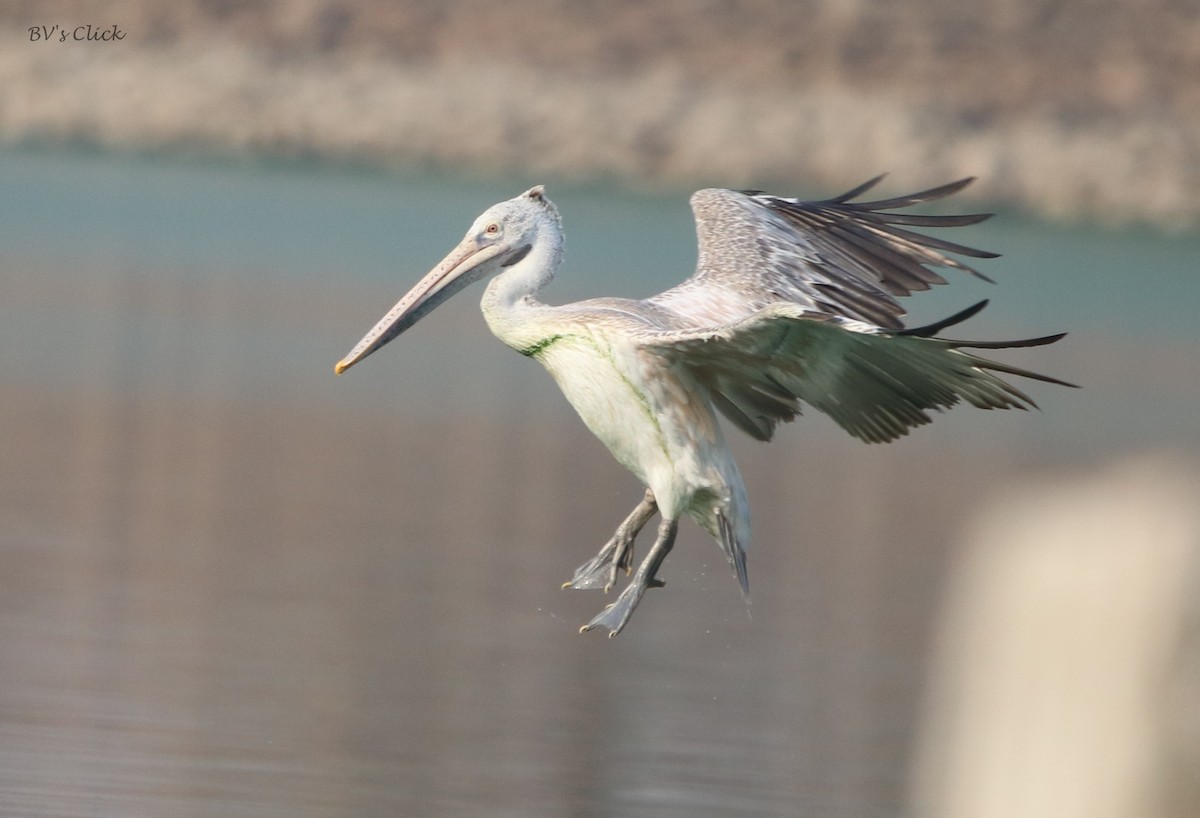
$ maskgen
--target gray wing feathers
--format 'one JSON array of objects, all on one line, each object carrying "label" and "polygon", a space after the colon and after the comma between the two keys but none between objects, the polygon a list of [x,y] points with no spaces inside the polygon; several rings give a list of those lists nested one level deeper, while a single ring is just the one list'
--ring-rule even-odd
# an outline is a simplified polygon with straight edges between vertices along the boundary
[{"label": "gray wing feathers", "polygon": [[[1057,383],[1061,381],[977,356],[961,349],[971,343],[900,334],[859,332],[829,320],[814,320],[794,306],[782,305],[765,309],[751,317],[706,333],[661,333],[657,340],[647,339],[646,347],[689,368],[709,389],[719,410],[740,428],[762,441],[770,439],[777,425],[800,414],[800,400],[820,410],[853,435],[868,442],[887,442],[903,435],[913,428],[930,422],[929,410],[944,410],[963,400],[982,409],[1025,409],[1037,406],[1026,394],[997,376],[995,371]],[[1060,336],[1011,343],[1020,346],[1054,342]]]},{"label": "gray wing feathers", "polygon": [[911,227],[951,227],[978,223],[988,215],[917,215],[892,211],[950,196],[970,183],[970,179],[895,198],[866,202],[853,201],[883,178],[878,177],[838,197],[812,202],[773,196],[758,191],[700,190],[692,196],[699,250],[696,273],[680,285],[641,303],[662,319],[638,338],[643,346],[688,368],[729,421],[759,440],[770,440],[777,425],[800,415],[802,401],[826,413],[850,433],[869,442],[889,441],[930,420],[929,410],[942,410],[962,401],[987,409],[1033,407],[1032,399],[994,373],[1063,382],[977,356],[963,348],[1003,348],[1051,343],[1061,336],[996,343],[972,343],[936,338],[936,333],[977,313],[982,303],[928,326],[905,330],[898,298],[946,281],[933,268],[953,268],[986,278],[954,256],[985,259],[996,255],[912,231]]},{"label": "gray wing feathers", "polygon": [[899,328],[904,311],[895,299],[946,281],[930,267],[947,267],[980,274],[949,254],[985,258],[995,255],[921,234],[897,226],[946,227],[972,224],[987,218],[987,214],[935,216],[883,212],[941,198],[964,188],[970,179],[901,197],[873,202],[850,201],[878,182],[880,177],[829,201],[808,202],[768,195],[758,191],[700,190],[690,199],[696,220],[699,254],[696,273],[684,283],[652,300],[686,313],[707,314],[705,299],[721,298],[727,319],[729,300],[740,300],[743,316],[771,303],[790,302],[816,313],[862,321],[885,328]]},{"label": "gray wing feathers", "polygon": [[715,404],[722,414],[742,430],[756,439],[764,441],[770,440],[778,423],[789,421],[801,413],[797,398],[781,388],[771,393],[760,391],[765,384],[743,383],[731,377],[717,376],[707,384]]},{"label": "gray wing feathers", "polygon": [[868,442],[888,442],[931,420],[927,410],[944,410],[963,400],[979,408],[1029,408],[1035,405],[1027,395],[988,371],[989,362],[949,347],[936,339],[888,337],[835,330],[845,335],[837,351],[804,373],[802,367],[781,362],[767,369],[786,386],[797,390],[797,396],[827,414],[850,433]]}]

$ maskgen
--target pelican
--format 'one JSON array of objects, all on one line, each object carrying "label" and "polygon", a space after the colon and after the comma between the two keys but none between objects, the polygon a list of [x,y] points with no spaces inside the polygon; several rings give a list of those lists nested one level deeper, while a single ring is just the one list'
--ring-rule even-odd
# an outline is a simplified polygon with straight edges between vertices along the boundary
[{"label": "pelican", "polygon": [[564,234],[559,212],[540,185],[485,210],[454,249],[409,291],[334,367],[337,374],[362,361],[474,281],[493,276],[482,295],[481,311],[495,337],[546,368],[586,425],[646,488],[643,498],[594,557],[579,567],[564,588],[609,590],[633,568],[634,539],[656,513],[662,516],[655,541],[618,597],[580,629],[620,634],[648,588],[665,585],[658,575],[685,514],[715,538],[749,602],[746,555],[750,542],[750,517],[745,487],[717,416],[758,440],[770,441],[777,426],[800,415],[802,402],[825,413],[852,435],[870,443],[890,441],[931,420],[928,410],[945,410],[961,400],[983,409],[1035,408],[1034,401],[996,372],[1072,387],[1064,381],[981,357],[969,349],[998,349],[1052,344],[1066,333],[1006,342],[970,342],[941,338],[939,332],[978,313],[986,300],[926,327],[905,328],[898,298],[946,281],[931,268],[952,268],[991,281],[956,257],[993,258],[992,254],[912,231],[909,227],[948,227],[978,223],[992,214],[924,215],[890,212],[951,195],[973,181],[969,178],[895,199],[854,201],[881,180],[881,175],[832,200],[804,201],[748,190],[704,189],[690,197],[698,239],[697,270],[682,283],[648,299],[599,298],[555,307],[538,300],[563,260]]}]

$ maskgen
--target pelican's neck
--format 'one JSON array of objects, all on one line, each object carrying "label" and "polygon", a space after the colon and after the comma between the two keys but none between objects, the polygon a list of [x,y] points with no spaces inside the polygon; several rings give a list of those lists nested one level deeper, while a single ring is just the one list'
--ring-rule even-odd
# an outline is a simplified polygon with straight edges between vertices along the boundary
[{"label": "pelican's neck", "polygon": [[481,304],[482,311],[490,329],[500,340],[517,349],[522,349],[542,339],[538,335],[544,331],[537,323],[535,313],[546,306],[538,299],[539,293],[552,279],[562,259],[563,244],[561,231],[547,230],[539,233],[530,250],[520,261],[505,269],[488,283]]}]

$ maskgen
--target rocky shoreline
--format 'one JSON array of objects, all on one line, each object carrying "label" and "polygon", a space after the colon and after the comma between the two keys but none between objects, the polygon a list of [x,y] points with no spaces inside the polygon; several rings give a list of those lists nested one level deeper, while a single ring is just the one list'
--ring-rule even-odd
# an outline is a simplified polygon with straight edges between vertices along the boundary
[{"label": "rocky shoreline", "polygon": [[[1019,17],[1048,4],[999,2],[971,28],[961,13],[932,16],[933,1],[914,19],[881,32],[885,12],[870,4],[813,3],[812,28],[780,33],[799,6],[775,3],[660,3],[659,19],[635,18],[629,10],[581,20],[579,3],[526,0],[512,4],[506,16],[537,22],[537,31],[517,25],[491,47],[478,29],[484,4],[267,2],[251,13],[236,4],[180,3],[164,13],[139,0],[91,4],[86,15],[66,1],[51,15],[26,9],[0,14],[0,34],[10,43],[0,54],[0,144],[82,143],[112,150],[181,150],[206,154],[309,157],[390,167],[418,164],[459,170],[685,187],[712,184],[806,191],[833,190],[888,170],[899,185],[921,185],[967,174],[985,178],[973,194],[1050,218],[1188,229],[1200,225],[1200,88],[1200,15],[1168,0],[1150,3],[1160,13],[1122,21],[1120,5],[1105,3],[1085,32],[1073,33],[1074,12],[1047,22]],[[29,26],[78,21],[122,30],[121,41],[82,43],[30,41]],[[740,10],[742,26],[722,31],[711,19]],[[1056,50],[1036,50],[1048,35]]]}]

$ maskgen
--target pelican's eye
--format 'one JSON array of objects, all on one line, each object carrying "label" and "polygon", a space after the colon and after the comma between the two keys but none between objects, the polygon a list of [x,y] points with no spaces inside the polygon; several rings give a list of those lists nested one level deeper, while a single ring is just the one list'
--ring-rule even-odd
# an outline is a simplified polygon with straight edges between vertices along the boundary
[{"label": "pelican's eye", "polygon": [[501,226],[499,222],[490,222],[485,228],[484,233],[486,236],[493,237],[499,235],[501,230]]}]

